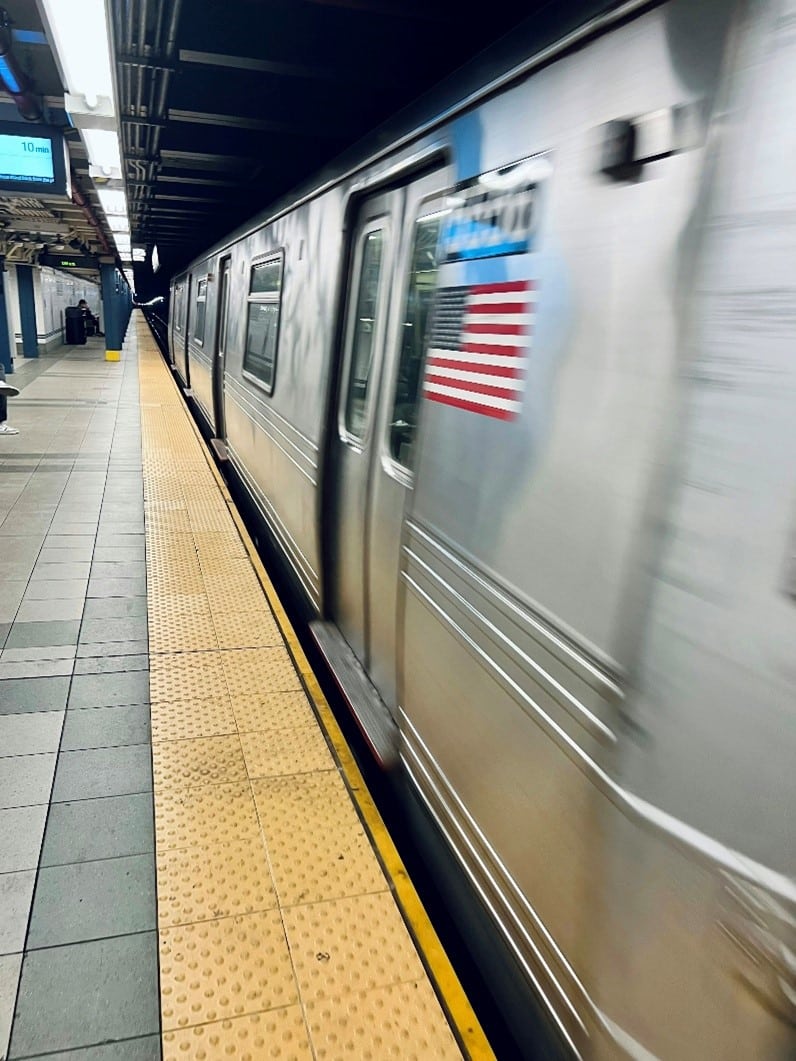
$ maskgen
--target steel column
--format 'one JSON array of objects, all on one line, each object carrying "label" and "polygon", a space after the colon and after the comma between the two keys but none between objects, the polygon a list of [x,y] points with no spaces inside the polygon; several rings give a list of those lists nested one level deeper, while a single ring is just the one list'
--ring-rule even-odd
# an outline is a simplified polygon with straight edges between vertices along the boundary
[{"label": "steel column", "polygon": [[122,317],[122,298],[121,289],[125,286],[119,273],[113,264],[100,264],[102,300],[106,352],[105,357],[106,361],[120,361],[125,322]]},{"label": "steel column", "polygon": [[23,356],[27,358],[35,358],[39,356],[34,287],[33,266],[18,264],[16,268],[19,300]]},{"label": "steel column", "polygon": [[5,280],[5,265],[4,260],[0,260],[0,361],[7,376],[14,372],[12,349],[9,331],[8,314]]}]

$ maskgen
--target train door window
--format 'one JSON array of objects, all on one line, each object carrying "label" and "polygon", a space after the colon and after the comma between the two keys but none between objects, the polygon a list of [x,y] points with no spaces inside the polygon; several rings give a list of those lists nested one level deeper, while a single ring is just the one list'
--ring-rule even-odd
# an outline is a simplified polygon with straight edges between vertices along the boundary
[{"label": "train door window", "polygon": [[281,300],[283,268],[283,255],[279,254],[252,265],[248,301],[248,318],[243,367],[244,374],[252,378],[266,389],[268,393],[273,393]]},{"label": "train door window", "polygon": [[345,399],[344,416],[344,427],[347,434],[360,441],[365,434],[367,397],[372,365],[374,338],[376,329],[384,239],[383,227],[368,229],[363,233],[358,250],[359,266],[358,290],[355,313],[348,343],[348,376]]},{"label": "train door window", "polygon": [[194,340],[202,345],[204,341],[207,283],[207,279],[198,280],[197,287],[194,328]]},{"label": "train door window", "polygon": [[411,467],[427,326],[436,287],[439,236],[443,220],[448,211],[437,209],[418,218],[415,225],[400,338],[400,346],[392,415],[389,432],[389,451],[392,458],[406,469]]},{"label": "train door window", "polygon": [[220,306],[220,319],[218,329],[218,352],[223,355],[227,350],[227,345],[229,289],[230,258],[225,258],[221,264],[221,287],[219,300]]},{"label": "train door window", "polygon": [[182,333],[182,315],[183,293],[183,285],[178,285],[175,290],[174,324],[177,331]]}]

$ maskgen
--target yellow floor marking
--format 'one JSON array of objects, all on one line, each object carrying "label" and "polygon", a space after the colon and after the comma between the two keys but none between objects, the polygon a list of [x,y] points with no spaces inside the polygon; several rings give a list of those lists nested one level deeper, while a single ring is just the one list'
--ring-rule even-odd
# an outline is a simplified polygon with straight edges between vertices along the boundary
[{"label": "yellow floor marking", "polygon": [[[282,1057],[350,1057],[453,1058],[461,1056],[407,929],[408,924],[469,1057],[480,1060],[494,1057],[405,871],[243,525],[143,321],[138,318],[129,350],[140,363],[151,661],[151,685],[164,1057],[266,1057],[279,1045]],[[319,718],[335,758],[317,732]]]}]

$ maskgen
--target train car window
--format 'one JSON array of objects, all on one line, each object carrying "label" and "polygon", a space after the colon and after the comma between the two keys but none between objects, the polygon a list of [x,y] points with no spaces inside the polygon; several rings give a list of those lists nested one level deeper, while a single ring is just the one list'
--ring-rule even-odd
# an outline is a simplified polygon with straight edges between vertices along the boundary
[{"label": "train car window", "polygon": [[182,333],[182,322],[183,285],[178,285],[175,290],[174,324],[177,331]]},{"label": "train car window", "polygon": [[251,271],[246,342],[243,364],[244,373],[252,377],[271,394],[273,390],[281,299],[283,258],[281,254],[276,257],[254,264]]},{"label": "train car window", "polygon": [[401,345],[389,438],[390,452],[393,459],[404,467],[410,468],[417,420],[417,410],[427,325],[435,291],[438,266],[438,243],[444,212],[439,212],[419,218],[415,224],[414,240],[410,264],[401,338]]},{"label": "train car window", "polygon": [[349,434],[359,440],[364,436],[367,395],[371,369],[382,260],[383,240],[383,230],[378,229],[367,232],[362,249],[356,312],[351,340],[348,380],[345,408],[345,427]]},{"label": "train car window", "polygon": [[194,328],[194,340],[200,344],[204,343],[207,279],[198,280],[197,287]]}]

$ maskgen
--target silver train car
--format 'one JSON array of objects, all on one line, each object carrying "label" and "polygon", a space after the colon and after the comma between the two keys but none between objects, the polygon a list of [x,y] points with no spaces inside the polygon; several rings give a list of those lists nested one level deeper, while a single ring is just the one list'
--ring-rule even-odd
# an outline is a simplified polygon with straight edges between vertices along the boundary
[{"label": "silver train car", "polygon": [[480,60],[380,138],[219,244],[172,281],[170,339],[174,369],[259,511],[314,616],[312,628],[379,760],[400,770],[454,857],[522,987],[540,1005],[564,1053],[585,1057],[766,1058],[794,1056],[796,887],[794,829],[796,707],[796,5],[793,0],[671,0],[667,3],[592,4],[576,25],[539,25],[534,42],[503,68]]}]

